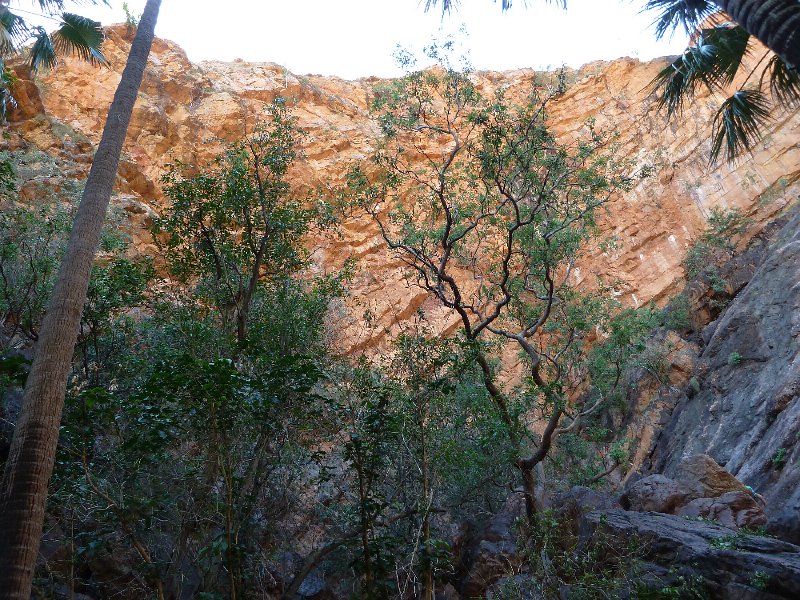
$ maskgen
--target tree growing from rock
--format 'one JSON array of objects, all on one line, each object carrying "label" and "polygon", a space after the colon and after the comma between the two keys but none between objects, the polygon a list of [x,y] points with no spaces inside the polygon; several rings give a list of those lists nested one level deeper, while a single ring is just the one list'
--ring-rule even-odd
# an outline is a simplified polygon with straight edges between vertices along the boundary
[{"label": "tree growing from rock", "polygon": [[[471,81],[470,74],[447,67],[414,72],[377,92],[375,106],[385,139],[373,174],[357,168],[351,175],[351,185],[361,207],[372,216],[390,250],[405,267],[410,283],[427,291],[456,316],[462,335],[480,350],[475,354],[486,388],[498,408],[507,433],[519,453],[515,463],[522,476],[528,514],[533,517],[538,505],[535,471],[539,470],[556,437],[575,428],[581,417],[597,408],[596,403],[579,407],[569,405],[569,391],[579,360],[581,340],[595,325],[597,305],[574,290],[575,264],[582,247],[594,234],[597,214],[616,191],[628,189],[635,180],[613,156],[612,141],[588,124],[582,136],[570,144],[559,144],[547,126],[547,105],[564,90],[558,77],[551,86],[533,84],[524,103],[515,107],[500,92],[485,98]],[[488,352],[490,344],[511,345],[524,356],[526,368],[519,404],[503,391]],[[525,421],[533,411],[546,423],[539,436],[531,435]],[[440,50],[433,46],[429,58],[442,59]]]}]

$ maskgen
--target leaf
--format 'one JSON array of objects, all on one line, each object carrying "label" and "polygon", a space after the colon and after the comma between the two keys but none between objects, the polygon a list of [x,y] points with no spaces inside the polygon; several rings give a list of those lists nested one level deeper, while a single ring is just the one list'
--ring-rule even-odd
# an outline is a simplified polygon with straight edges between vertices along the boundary
[{"label": "leaf", "polygon": [[772,95],[776,100],[787,108],[795,108],[800,101],[800,71],[789,67],[786,64],[779,56],[775,55],[771,59],[762,76],[762,82],[764,76],[769,72],[770,82],[770,90]]},{"label": "leaf", "polygon": [[35,71],[41,68],[52,68],[57,62],[56,52],[51,38],[44,28],[36,27],[35,41],[31,49],[31,56],[30,65],[32,70]]},{"label": "leaf", "polygon": [[52,36],[54,46],[57,52],[63,54],[72,54],[94,65],[97,64],[107,66],[109,63],[100,50],[104,37],[102,27],[99,22],[71,13],[63,13],[62,18],[62,25]]},{"label": "leaf", "polygon": [[0,56],[6,56],[15,52],[27,39],[29,30],[25,23],[24,19],[7,10],[5,11],[0,11]]},{"label": "leaf", "polygon": [[[440,4],[442,5],[442,15],[449,13],[453,10],[458,8],[460,0],[433,0],[425,0],[425,10],[426,12]],[[553,3],[565,8],[567,7],[567,0],[543,0],[547,3]],[[510,9],[513,3],[513,0],[502,0],[502,10],[504,11]],[[523,5],[527,6],[527,0],[523,0]]]},{"label": "leaf", "polygon": [[696,87],[701,83],[714,92],[732,83],[746,55],[750,36],[742,27],[726,25],[701,30],[694,45],[688,48],[684,53],[659,73],[650,84],[653,93],[661,92],[658,102],[660,108],[666,107],[667,113],[671,116],[682,111],[683,103],[694,94]]},{"label": "leaf", "polygon": [[680,27],[688,33],[692,33],[699,25],[705,19],[718,11],[717,6],[706,0],[648,0],[643,10],[651,10],[660,12],[654,22],[657,38],[662,38],[666,33],[671,32]]},{"label": "leaf", "polygon": [[769,122],[770,117],[769,104],[765,94],[758,90],[752,89],[746,89],[738,91],[724,102],[715,116],[713,124],[712,141],[712,148],[710,162],[716,162],[724,146],[726,159],[731,160],[746,151],[750,151],[753,146],[760,138],[760,128]]},{"label": "leaf", "polygon": [[[63,0],[36,0],[40,10],[44,13],[53,14],[62,12],[64,7],[65,1]],[[71,4],[86,5],[94,5],[101,4],[111,7],[109,0],[72,0]]]}]

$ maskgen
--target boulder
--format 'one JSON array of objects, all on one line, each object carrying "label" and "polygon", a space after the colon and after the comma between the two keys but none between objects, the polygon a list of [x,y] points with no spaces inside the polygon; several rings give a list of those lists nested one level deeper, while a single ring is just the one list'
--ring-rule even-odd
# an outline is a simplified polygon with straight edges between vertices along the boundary
[{"label": "boulder", "polygon": [[546,596],[541,592],[538,585],[527,575],[522,574],[500,578],[486,590],[485,597],[488,600],[545,600]]},{"label": "boulder", "polygon": [[659,474],[655,474],[643,478],[632,484],[622,495],[619,503],[626,509],[639,512],[653,511],[663,513],[671,513],[698,497],[698,492],[693,486],[671,479]]},{"label": "boulder", "polygon": [[439,590],[436,590],[434,598],[437,600],[460,600],[460,596],[452,584],[449,583]]},{"label": "boulder", "polygon": [[[684,485],[696,488],[696,497],[705,498],[715,498],[731,492],[739,492],[748,493],[746,486],[708,455],[698,454],[685,459],[678,465],[674,479]],[[662,513],[671,511],[658,511]]]},{"label": "boulder", "polygon": [[745,527],[751,529],[767,525],[768,519],[761,506],[751,492],[732,491],[715,498],[698,498],[677,509],[674,514],[691,518],[700,518],[717,521],[724,526],[734,529]]},{"label": "boulder", "polygon": [[459,587],[460,596],[465,599],[483,598],[488,587],[503,577],[514,573],[522,562],[522,558],[518,552],[515,524],[518,518],[523,515],[524,501],[521,494],[515,494],[506,503],[503,509],[495,515],[483,530],[469,542],[461,561],[468,567]]}]

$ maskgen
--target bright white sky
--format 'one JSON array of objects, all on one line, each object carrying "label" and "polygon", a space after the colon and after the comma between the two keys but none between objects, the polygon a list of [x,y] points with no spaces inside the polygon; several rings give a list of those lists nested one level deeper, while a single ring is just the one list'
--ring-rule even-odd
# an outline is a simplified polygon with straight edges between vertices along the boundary
[{"label": "bright white sky", "polygon": [[[183,47],[192,61],[240,59],[278,63],[297,74],[320,74],[354,78],[372,75],[393,76],[400,74],[392,56],[398,44],[417,51],[432,39],[466,28],[467,36],[463,43],[475,68],[497,70],[527,67],[540,69],[565,64],[576,67],[589,61],[629,56],[645,59],[682,52],[686,42],[682,35],[656,43],[650,24],[654,14],[637,14],[644,0],[569,0],[568,12],[541,0],[519,1],[505,14],[492,0],[461,0],[460,8],[442,20],[440,11],[425,13],[419,0],[163,0],[156,35],[175,41]],[[111,0],[112,8],[80,6],[73,10],[107,24],[124,21],[123,0]],[[132,12],[140,13],[146,0],[127,0]],[[27,2],[19,1],[11,3],[22,8]]]}]

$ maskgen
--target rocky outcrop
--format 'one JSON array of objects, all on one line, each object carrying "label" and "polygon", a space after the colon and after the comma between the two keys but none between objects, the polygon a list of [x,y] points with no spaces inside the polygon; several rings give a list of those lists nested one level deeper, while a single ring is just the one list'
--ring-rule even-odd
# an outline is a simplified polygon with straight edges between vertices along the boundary
[{"label": "rocky outcrop", "polygon": [[521,494],[513,494],[502,509],[492,517],[488,524],[474,536],[465,535],[463,540],[457,542],[459,570],[457,588],[461,597],[467,599],[481,598],[489,587],[505,576],[515,571],[523,562],[517,543],[516,521],[522,516],[524,503]]},{"label": "rocky outcrop", "polygon": [[765,600],[792,599],[800,597],[800,547],[775,539],[738,533],[722,526],[676,516],[653,513],[642,513],[620,510],[589,512],[581,521],[581,534],[583,545],[589,544],[600,535],[606,544],[610,536],[618,546],[628,544],[633,540],[640,542],[645,563],[641,566],[640,580],[658,582],[656,587],[662,589],[681,578],[694,582],[695,591],[704,592],[711,598],[723,600]]},{"label": "rocky outcrop", "polygon": [[650,475],[636,481],[625,490],[620,499],[623,508],[637,512],[655,512],[711,520],[733,529],[762,527],[768,522],[763,509],[763,499],[745,486],[707,455],[697,455],[684,460],[676,470],[676,478],[672,479],[659,474]]},{"label": "rocky outcrop", "polygon": [[771,531],[787,540],[800,543],[800,386],[800,226],[799,207],[791,213],[747,285],[741,290],[721,317],[703,330],[703,338],[707,339],[694,372],[697,390],[690,394],[681,394],[645,466],[652,471],[678,477],[683,459],[696,454],[707,454],[738,479],[764,497]]}]

